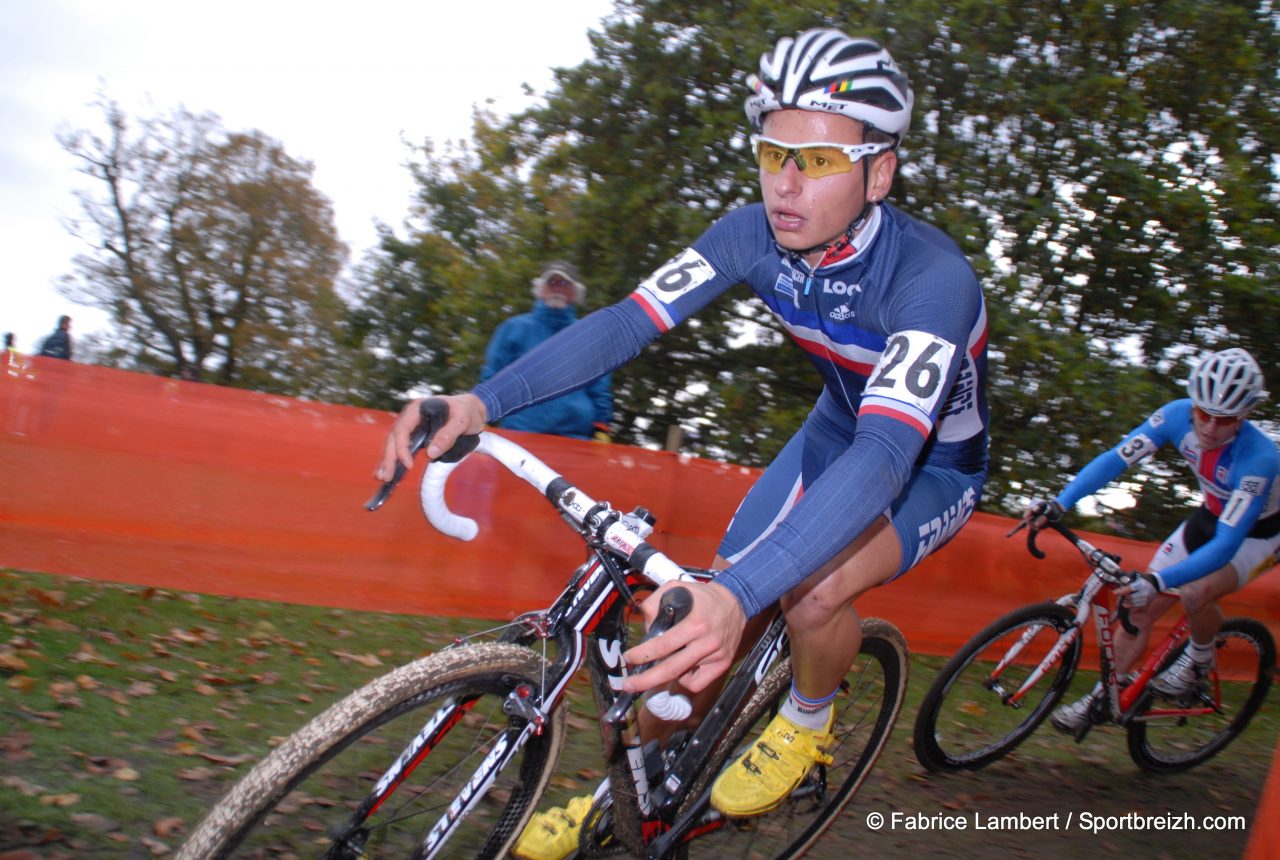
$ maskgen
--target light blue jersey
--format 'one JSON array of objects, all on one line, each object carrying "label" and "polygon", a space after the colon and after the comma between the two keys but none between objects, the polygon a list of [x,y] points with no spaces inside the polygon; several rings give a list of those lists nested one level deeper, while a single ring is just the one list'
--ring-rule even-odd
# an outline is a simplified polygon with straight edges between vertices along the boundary
[{"label": "light blue jersey", "polygon": [[1175,446],[1196,478],[1203,495],[1203,505],[1216,521],[1209,541],[1190,547],[1187,557],[1159,571],[1162,585],[1172,589],[1208,575],[1228,564],[1256,527],[1273,535],[1272,527],[1280,531],[1280,454],[1272,440],[1246,419],[1232,441],[1210,451],[1201,448],[1192,425],[1192,400],[1179,399],[1162,406],[1115,447],[1090,461],[1056,499],[1067,510],[1167,444]]}]

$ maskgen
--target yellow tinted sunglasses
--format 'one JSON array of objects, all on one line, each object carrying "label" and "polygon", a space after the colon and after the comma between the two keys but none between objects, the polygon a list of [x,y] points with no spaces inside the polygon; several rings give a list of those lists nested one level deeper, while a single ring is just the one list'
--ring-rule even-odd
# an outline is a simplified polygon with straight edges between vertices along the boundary
[{"label": "yellow tinted sunglasses", "polygon": [[854,164],[866,156],[877,154],[891,147],[891,143],[867,143],[851,145],[821,142],[798,144],[791,144],[752,134],[750,141],[758,164],[767,172],[775,175],[780,173],[789,158],[794,160],[798,169],[807,177],[815,179],[851,171]]}]

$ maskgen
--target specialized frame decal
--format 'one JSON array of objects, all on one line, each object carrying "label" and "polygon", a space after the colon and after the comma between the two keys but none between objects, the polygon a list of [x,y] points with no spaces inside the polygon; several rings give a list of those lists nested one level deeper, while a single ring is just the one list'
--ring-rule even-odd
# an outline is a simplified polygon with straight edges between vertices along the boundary
[{"label": "specialized frame decal", "polygon": [[895,333],[889,338],[882,356],[866,386],[864,406],[872,406],[865,400],[873,400],[877,411],[892,410],[897,403],[910,409],[901,415],[911,423],[927,428],[931,416],[940,399],[946,394],[945,383],[956,349],[955,345],[935,335],[923,331],[908,330]]},{"label": "specialized frame decal", "polygon": [[1116,447],[1116,451],[1126,464],[1131,466],[1151,455],[1158,447],[1153,440],[1144,434],[1137,434]]}]

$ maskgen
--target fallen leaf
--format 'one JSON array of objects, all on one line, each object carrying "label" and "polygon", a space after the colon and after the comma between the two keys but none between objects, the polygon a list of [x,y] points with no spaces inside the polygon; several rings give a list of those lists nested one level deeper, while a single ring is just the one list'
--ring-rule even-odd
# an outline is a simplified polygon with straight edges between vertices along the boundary
[{"label": "fallen leaf", "polygon": [[232,765],[237,765],[247,763],[255,760],[255,756],[247,753],[234,756],[226,756],[209,753],[198,753],[199,756],[215,764]]},{"label": "fallen leaf", "polygon": [[38,602],[46,606],[55,607],[60,607],[65,605],[66,593],[63,591],[56,591],[37,588],[33,588],[28,591]]},{"label": "fallen leaf", "polygon": [[6,686],[18,692],[25,693],[30,692],[37,684],[36,679],[29,676],[21,675],[15,675],[9,679]]},{"label": "fallen leaf", "polygon": [[183,819],[175,817],[171,817],[158,820],[153,825],[153,829],[156,835],[163,838],[168,837],[183,827]]},{"label": "fallen leaf", "polygon": [[8,776],[0,777],[0,785],[16,790],[25,796],[34,797],[38,795],[47,793],[48,790],[42,786],[28,781],[19,776]]},{"label": "fallen leaf", "polygon": [[27,662],[11,652],[0,653],[0,671],[15,672],[20,672],[29,668]]},{"label": "fallen leaf", "polygon": [[330,652],[336,657],[343,662],[349,661],[358,663],[367,667],[378,667],[383,665],[382,661],[374,654],[357,655],[349,652],[338,650]]},{"label": "fallen leaf", "polygon": [[218,772],[209,767],[199,766],[200,767],[180,769],[175,773],[181,779],[189,781],[205,781],[219,776]]},{"label": "fallen leaf", "polygon": [[39,801],[42,805],[64,807],[73,805],[79,802],[81,798],[80,794],[70,793],[63,794],[51,794],[40,796]]},{"label": "fallen leaf", "polygon": [[159,856],[167,854],[171,851],[170,847],[165,843],[147,836],[143,836],[138,839],[150,852],[153,856]]},{"label": "fallen leaf", "polygon": [[139,780],[141,776],[138,771],[131,767],[122,767],[113,772],[112,776],[118,780],[131,782]]}]

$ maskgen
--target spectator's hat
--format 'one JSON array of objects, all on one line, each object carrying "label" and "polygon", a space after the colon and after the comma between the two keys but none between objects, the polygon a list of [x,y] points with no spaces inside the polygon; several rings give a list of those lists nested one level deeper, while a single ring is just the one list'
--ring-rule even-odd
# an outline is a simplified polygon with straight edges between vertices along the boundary
[{"label": "spectator's hat", "polygon": [[573,284],[575,288],[575,302],[580,304],[585,297],[586,287],[582,281],[577,269],[573,265],[563,261],[552,261],[545,266],[541,274],[533,282],[532,291],[535,297],[539,296],[543,287],[552,278],[557,275],[561,276]]}]

